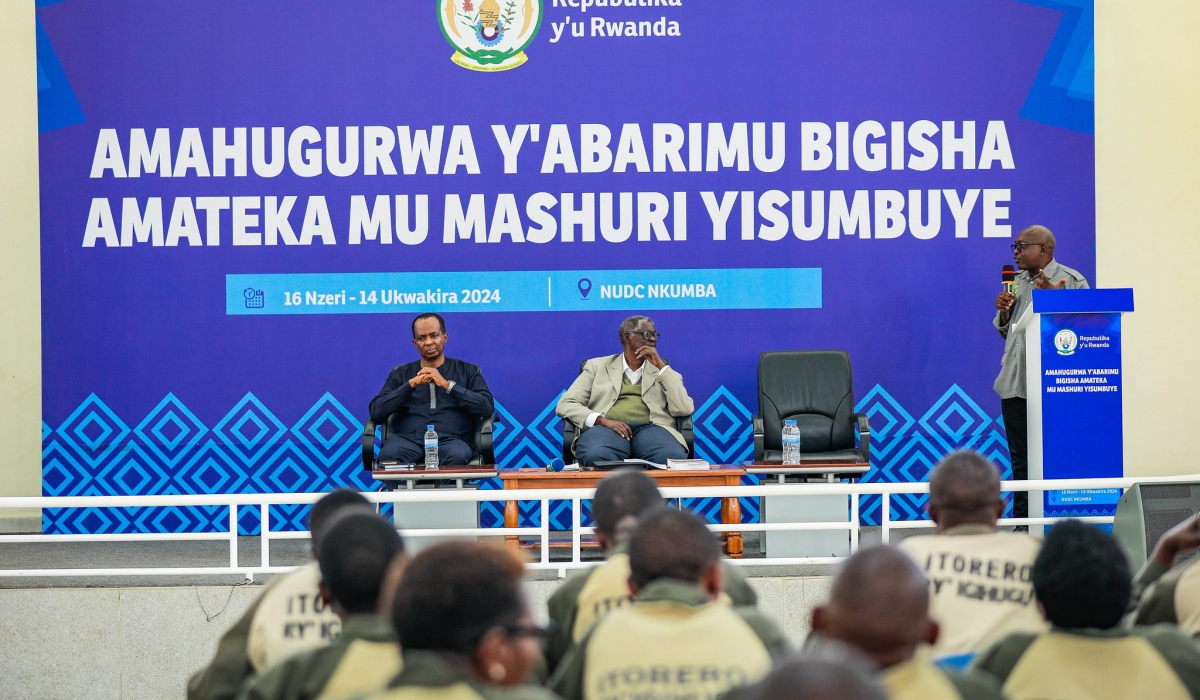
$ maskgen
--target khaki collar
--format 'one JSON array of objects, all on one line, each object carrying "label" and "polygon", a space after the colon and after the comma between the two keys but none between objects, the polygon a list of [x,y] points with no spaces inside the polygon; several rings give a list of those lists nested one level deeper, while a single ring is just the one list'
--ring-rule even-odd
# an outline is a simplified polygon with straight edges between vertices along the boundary
[{"label": "khaki collar", "polygon": [[391,688],[406,686],[443,687],[460,683],[476,684],[474,680],[466,670],[454,664],[438,652],[423,650],[404,650],[403,655],[404,666],[400,673],[387,686]]},{"label": "khaki collar", "polygon": [[947,529],[941,533],[944,536],[961,536],[991,534],[997,532],[996,527],[980,523],[963,523]]},{"label": "khaki collar", "polygon": [[1130,636],[1130,632],[1119,625],[1108,629],[1084,628],[1061,628],[1054,625],[1050,632],[1060,634],[1066,634],[1085,637],[1098,638],[1121,638]]},{"label": "khaki collar", "polygon": [[367,641],[388,642],[396,640],[396,634],[390,622],[381,616],[373,614],[354,614],[346,617],[342,622],[339,639],[351,640],[362,639]]},{"label": "khaki collar", "polygon": [[678,603],[689,606],[699,606],[712,602],[705,591],[700,588],[697,584],[669,578],[661,578],[652,582],[642,589],[636,597],[636,602],[649,602],[666,601]]}]

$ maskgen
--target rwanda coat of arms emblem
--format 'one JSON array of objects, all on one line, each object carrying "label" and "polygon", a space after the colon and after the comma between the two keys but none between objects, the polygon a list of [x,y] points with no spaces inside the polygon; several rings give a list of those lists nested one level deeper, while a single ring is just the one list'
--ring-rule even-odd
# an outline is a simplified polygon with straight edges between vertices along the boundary
[{"label": "rwanda coat of arms emblem", "polygon": [[438,20],[445,38],[457,50],[451,59],[462,67],[479,71],[503,71],[522,65],[527,59],[524,50],[537,35],[542,17],[542,0],[438,0]]}]

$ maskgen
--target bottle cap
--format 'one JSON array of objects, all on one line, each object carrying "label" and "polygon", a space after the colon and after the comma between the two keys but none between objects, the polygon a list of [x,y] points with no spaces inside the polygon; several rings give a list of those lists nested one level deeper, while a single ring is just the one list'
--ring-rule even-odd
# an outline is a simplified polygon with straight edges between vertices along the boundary
[{"label": "bottle cap", "polygon": [[432,424],[428,424],[427,426],[427,430],[432,430],[434,429],[434,425]]},{"label": "bottle cap", "polygon": [[796,425],[796,421],[791,419],[788,419],[784,421],[785,426],[786,425]]}]

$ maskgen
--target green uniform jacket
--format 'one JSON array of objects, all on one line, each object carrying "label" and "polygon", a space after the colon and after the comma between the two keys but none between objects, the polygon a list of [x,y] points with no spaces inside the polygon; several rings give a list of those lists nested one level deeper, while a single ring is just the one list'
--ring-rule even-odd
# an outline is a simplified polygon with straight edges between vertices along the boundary
[{"label": "green uniform jacket", "polygon": [[233,627],[222,636],[212,662],[190,679],[187,689],[187,700],[232,700],[245,680],[271,663],[292,654],[327,644],[340,627],[340,620],[326,607],[318,611],[316,605],[320,575],[316,562],[311,562],[289,573],[273,578]]},{"label": "green uniform jacket", "polygon": [[[597,632],[613,621],[615,617],[610,614],[601,619],[570,651],[547,683],[550,689],[566,700],[584,700],[587,664],[591,643]],[[687,608],[700,608],[711,603],[706,593],[695,584],[672,579],[660,579],[653,582],[640,591],[634,603],[624,610],[637,611],[643,607],[659,606],[663,602],[674,603]],[[742,607],[729,608],[764,646],[772,662],[777,662],[789,652],[788,640],[774,623],[760,613],[756,607]],[[718,633],[704,640],[714,645],[727,644],[727,640]],[[747,682],[754,682],[757,678],[748,678]]]},{"label": "green uniform jacket", "polygon": [[1053,697],[1087,697],[1096,700],[1122,700],[1126,698],[1152,698],[1156,700],[1172,700],[1176,698],[1200,698],[1200,647],[1174,627],[1160,625],[1132,630],[1117,628],[1107,630],[1081,629],[1065,630],[1056,628],[1040,634],[1015,633],[998,642],[976,659],[971,670],[989,674],[997,679],[1005,696],[1014,700]]},{"label": "green uniform jacket", "polygon": [[340,637],[327,646],[296,654],[273,665],[260,675],[245,682],[238,695],[238,700],[314,700],[318,698],[332,698],[368,692],[384,687],[401,669],[401,655],[394,631],[388,621],[378,615],[351,615],[344,620]]},{"label": "green uniform jacket", "polygon": [[260,594],[234,626],[227,631],[220,640],[213,661],[190,679],[187,688],[187,700],[233,700],[241,684],[255,672],[249,658],[248,647],[249,630],[263,596]]},{"label": "green uniform jacket", "polygon": [[[573,574],[558,588],[548,601],[551,634],[544,651],[548,671],[552,673],[568,652],[576,636],[574,632],[579,611],[578,600],[585,586],[598,571],[614,565],[624,567],[624,571],[628,573],[628,559],[623,545],[611,551],[610,562]],[[723,563],[724,592],[733,606],[757,606],[757,595],[738,566]],[[627,590],[622,592],[627,596]]]},{"label": "green uniform jacket", "polygon": [[959,674],[945,670],[931,663],[909,660],[883,670],[881,680],[891,700],[1004,700],[994,679],[986,674],[974,672]]},{"label": "green uniform jacket", "polygon": [[1193,558],[1174,567],[1168,567],[1151,557],[1134,579],[1134,599],[1136,608],[1130,620],[1132,625],[1143,626],[1164,623],[1176,624],[1184,632],[1194,637],[1200,636],[1200,567],[1193,566],[1200,558]]},{"label": "green uniform jacket", "polygon": [[461,668],[451,663],[436,652],[422,651],[409,651],[404,653],[404,668],[383,690],[364,696],[359,700],[484,700],[558,700],[557,696],[540,686],[526,685],[503,687],[482,683]]}]

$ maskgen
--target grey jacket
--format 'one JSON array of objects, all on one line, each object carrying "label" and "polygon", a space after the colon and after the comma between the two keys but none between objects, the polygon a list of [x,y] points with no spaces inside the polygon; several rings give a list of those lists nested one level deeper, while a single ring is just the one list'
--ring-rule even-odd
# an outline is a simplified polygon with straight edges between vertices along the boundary
[{"label": "grey jacket", "polygon": [[[1025,331],[1013,331],[1012,327],[1021,317],[1031,304],[1035,280],[1031,272],[1022,270],[1016,277],[1018,288],[1016,299],[1005,324],[1000,324],[1000,311],[994,316],[993,325],[1005,340],[1005,345],[1001,369],[993,388],[1002,399],[1017,398],[1027,398],[1026,379],[1026,354]],[[1045,275],[1053,284],[1066,279],[1065,289],[1089,289],[1088,283],[1081,273],[1053,260],[1043,268]]]}]

